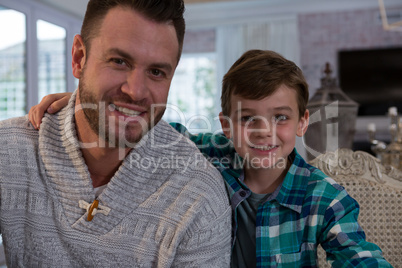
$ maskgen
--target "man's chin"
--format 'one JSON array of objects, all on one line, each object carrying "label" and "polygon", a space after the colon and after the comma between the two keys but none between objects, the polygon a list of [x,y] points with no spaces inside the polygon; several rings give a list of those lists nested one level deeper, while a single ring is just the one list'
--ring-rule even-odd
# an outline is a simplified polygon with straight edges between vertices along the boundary
[{"label": "man's chin", "polygon": [[117,123],[114,130],[106,126],[106,131],[103,133],[98,133],[100,138],[104,140],[106,143],[105,145],[111,148],[134,148],[155,125],[160,121],[162,116],[157,116],[154,120],[148,121],[145,120],[133,122],[126,121],[122,125],[121,122]]},{"label": "man's chin", "polygon": [[108,133],[108,137],[105,139],[109,145],[110,146],[114,146],[118,148],[134,148],[144,137],[149,131],[150,129],[149,124],[145,125],[147,126],[131,126],[127,125],[125,129],[121,130],[117,133]]}]

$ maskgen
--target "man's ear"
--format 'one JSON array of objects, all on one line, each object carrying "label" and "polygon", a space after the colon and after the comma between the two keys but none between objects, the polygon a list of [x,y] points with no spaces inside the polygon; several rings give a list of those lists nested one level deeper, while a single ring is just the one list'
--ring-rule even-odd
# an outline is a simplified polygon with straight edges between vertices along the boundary
[{"label": "man's ear", "polygon": [[222,130],[225,136],[229,139],[231,139],[232,135],[231,136],[232,130],[231,132],[232,127],[232,123],[230,118],[227,116],[223,115],[223,114],[221,111],[219,114],[219,118],[222,128]]},{"label": "man's ear", "polygon": [[309,110],[306,110],[304,114],[301,118],[298,123],[298,126],[296,134],[297,136],[302,137],[304,135],[308,128],[309,120]]},{"label": "man's ear", "polygon": [[78,78],[79,79],[80,78],[86,61],[87,53],[86,48],[83,42],[83,40],[81,36],[77,34],[74,38],[74,40],[72,50],[72,68],[74,77]]}]

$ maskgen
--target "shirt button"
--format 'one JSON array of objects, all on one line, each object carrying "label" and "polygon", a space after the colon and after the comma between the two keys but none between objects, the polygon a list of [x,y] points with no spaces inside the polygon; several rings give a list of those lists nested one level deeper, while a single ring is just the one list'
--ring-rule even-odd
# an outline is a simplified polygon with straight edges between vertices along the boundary
[{"label": "shirt button", "polygon": [[244,191],[241,191],[240,194],[241,197],[244,197],[248,194]]}]

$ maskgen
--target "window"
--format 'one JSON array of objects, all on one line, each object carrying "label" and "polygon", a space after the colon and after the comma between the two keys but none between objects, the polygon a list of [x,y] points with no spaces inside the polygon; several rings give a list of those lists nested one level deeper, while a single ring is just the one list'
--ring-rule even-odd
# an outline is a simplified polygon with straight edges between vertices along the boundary
[{"label": "window", "polygon": [[45,96],[51,93],[66,92],[66,30],[63,28],[43,20],[38,20],[37,23],[38,56],[39,68],[38,74],[39,92],[38,98],[41,100]]},{"label": "window", "polygon": [[204,132],[212,132],[220,127],[217,118],[218,113],[216,96],[217,95],[216,60],[215,53],[199,53],[195,54],[183,54],[180,61],[171,84],[168,101],[168,105],[164,117],[167,122],[179,122],[186,126],[191,133]]},{"label": "window", "polygon": [[[3,36],[0,40],[0,120],[2,120],[14,116],[22,116],[25,112],[25,101],[26,77],[24,67],[26,63],[26,51],[25,47],[26,39],[26,17],[23,13],[0,6],[0,36]],[[13,28],[9,26],[13,24]]]},{"label": "window", "polygon": [[31,106],[35,105],[46,95],[50,93],[72,91],[76,88],[76,81],[67,63],[71,63],[71,54],[66,52],[72,45],[74,35],[79,32],[82,21],[74,17],[65,14],[34,1],[28,1],[0,0],[0,116],[0,120],[23,115],[27,113]]}]

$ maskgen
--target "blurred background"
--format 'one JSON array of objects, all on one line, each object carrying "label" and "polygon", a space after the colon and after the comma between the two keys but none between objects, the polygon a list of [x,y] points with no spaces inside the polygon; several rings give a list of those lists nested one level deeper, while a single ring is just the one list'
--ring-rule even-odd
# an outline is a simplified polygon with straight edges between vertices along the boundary
[{"label": "blurred background", "polygon": [[[306,77],[310,87],[310,97],[319,89],[326,62],[331,64],[332,74],[343,91],[359,105],[354,144],[360,148],[367,142],[367,124],[375,122],[377,139],[390,141],[387,116],[388,107],[395,106],[402,110],[402,31],[401,27],[385,27],[402,21],[402,0],[396,0],[262,0],[258,1],[244,0],[185,0],[186,6],[185,16],[187,25],[183,54],[172,84],[165,120],[183,122],[192,132],[209,131],[221,131],[217,116],[220,111],[220,90],[222,77],[234,61],[245,51],[251,49],[268,49],[276,51],[299,65]],[[0,0],[0,119],[23,115],[45,95],[54,92],[73,91],[78,85],[71,72],[71,49],[73,36],[79,32],[86,7],[87,0]],[[385,21],[381,14],[380,1],[386,10]],[[299,151],[303,153],[302,142],[298,141]]]}]

